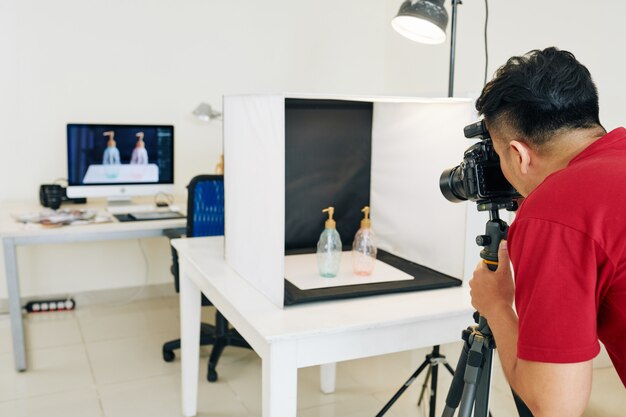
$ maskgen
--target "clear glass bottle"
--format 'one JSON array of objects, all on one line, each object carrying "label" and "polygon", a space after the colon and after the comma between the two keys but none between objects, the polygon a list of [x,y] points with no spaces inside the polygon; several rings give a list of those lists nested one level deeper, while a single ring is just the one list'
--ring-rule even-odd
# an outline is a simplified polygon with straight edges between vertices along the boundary
[{"label": "clear glass bottle", "polygon": [[328,207],[322,211],[327,212],[329,216],[325,223],[325,229],[321,234],[317,246],[317,259],[319,272],[320,276],[327,278],[335,278],[339,271],[341,258],[342,245],[339,233],[337,233],[335,219],[333,221],[334,207]]},{"label": "clear glass bottle", "polygon": [[367,206],[362,209],[364,213],[364,218],[361,222],[361,226],[354,238],[352,250],[352,259],[353,273],[360,276],[369,276],[373,272],[375,264],[377,252],[377,249],[375,245],[375,237],[371,227],[371,221],[369,218],[369,207]]}]

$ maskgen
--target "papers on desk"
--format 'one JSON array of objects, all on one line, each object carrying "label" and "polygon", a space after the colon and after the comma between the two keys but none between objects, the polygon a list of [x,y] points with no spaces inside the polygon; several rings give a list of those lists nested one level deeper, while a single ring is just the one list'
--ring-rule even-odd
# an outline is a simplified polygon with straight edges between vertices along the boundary
[{"label": "papers on desk", "polygon": [[109,213],[91,209],[60,209],[56,210],[48,209],[37,212],[26,212],[11,215],[16,221],[27,224],[37,224],[52,227],[70,225],[76,225],[112,222],[112,217]]},{"label": "papers on desk", "polygon": [[352,265],[351,252],[342,252],[340,270],[336,277],[332,278],[324,278],[319,275],[317,263],[316,254],[289,255],[285,257],[285,278],[301,290],[315,289],[341,286],[365,284],[406,280],[413,280],[414,277],[389,265],[376,259],[374,270],[370,276],[358,276],[352,273]]}]

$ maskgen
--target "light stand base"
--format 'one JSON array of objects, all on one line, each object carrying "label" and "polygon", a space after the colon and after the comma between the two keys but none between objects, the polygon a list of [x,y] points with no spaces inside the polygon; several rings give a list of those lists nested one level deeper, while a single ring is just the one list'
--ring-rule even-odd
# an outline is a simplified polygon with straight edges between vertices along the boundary
[{"label": "light stand base", "polygon": [[418,402],[419,407],[424,397],[429,378],[431,385],[429,405],[429,417],[435,417],[436,405],[436,397],[438,373],[438,365],[442,364],[453,376],[455,371],[448,363],[445,356],[439,353],[440,345],[435,345],[431,353],[427,355],[424,361],[400,388],[375,417],[382,417],[397,400],[410,386],[417,378],[422,371],[428,367],[427,374],[421,390]]}]

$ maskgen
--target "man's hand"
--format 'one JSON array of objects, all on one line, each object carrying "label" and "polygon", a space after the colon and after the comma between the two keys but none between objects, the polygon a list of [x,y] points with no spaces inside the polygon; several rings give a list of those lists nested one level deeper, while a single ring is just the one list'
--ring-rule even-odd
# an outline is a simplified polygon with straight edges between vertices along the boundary
[{"label": "man's hand", "polygon": [[489,319],[492,314],[496,314],[503,309],[511,309],[514,301],[514,286],[508,253],[506,245],[506,241],[502,240],[500,244],[498,252],[498,267],[496,271],[490,271],[486,265],[482,260],[477,266],[474,272],[473,277],[469,282],[471,298],[473,307],[477,309],[484,318]]}]

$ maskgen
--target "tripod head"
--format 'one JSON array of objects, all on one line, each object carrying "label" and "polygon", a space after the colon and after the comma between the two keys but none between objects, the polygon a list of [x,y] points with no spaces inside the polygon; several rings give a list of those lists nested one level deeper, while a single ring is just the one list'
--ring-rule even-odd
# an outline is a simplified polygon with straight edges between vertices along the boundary
[{"label": "tripod head", "polygon": [[498,250],[500,242],[507,239],[508,230],[509,228],[508,224],[499,218],[499,210],[503,208],[512,211],[517,210],[517,202],[509,200],[506,204],[504,203],[492,202],[482,203],[478,205],[478,211],[489,211],[490,217],[486,224],[485,234],[476,237],[476,244],[483,247],[479,255],[487,265],[490,270],[495,271],[498,265]]},{"label": "tripod head", "polygon": [[[478,205],[478,211],[489,211],[489,219],[486,224],[485,234],[476,237],[476,244],[483,247],[479,255],[487,265],[490,271],[495,271],[498,267],[498,250],[501,241],[507,239],[509,225],[499,218],[499,210],[504,208],[509,211],[513,211],[517,209],[517,202],[513,200],[509,200],[506,202],[487,202]],[[484,334],[491,335],[491,331],[485,318],[479,315],[474,318],[478,325],[477,330]]]}]

